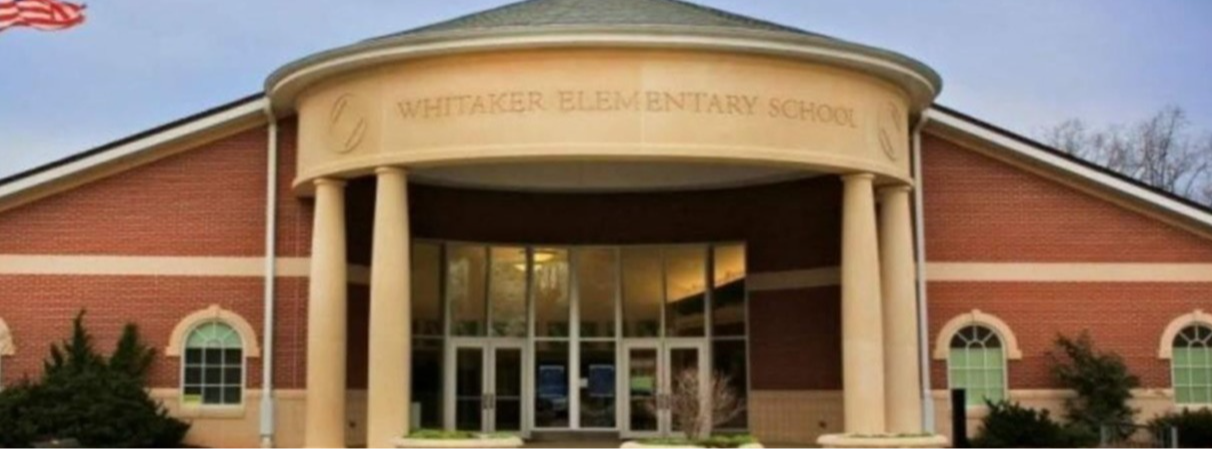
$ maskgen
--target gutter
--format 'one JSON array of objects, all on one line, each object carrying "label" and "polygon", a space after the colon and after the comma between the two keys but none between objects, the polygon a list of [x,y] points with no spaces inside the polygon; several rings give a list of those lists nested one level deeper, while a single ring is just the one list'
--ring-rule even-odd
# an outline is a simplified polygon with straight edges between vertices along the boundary
[{"label": "gutter", "polygon": [[927,294],[925,272],[926,265],[923,199],[923,185],[921,156],[921,131],[929,121],[929,115],[923,112],[918,122],[913,128],[911,139],[912,153],[912,177],[915,181],[914,198],[915,232],[915,262],[918,317],[918,328],[920,367],[922,423],[924,433],[934,434],[936,428],[930,371],[930,365],[928,327]]},{"label": "gutter", "polygon": [[265,252],[264,261],[264,305],[262,335],[263,340],[262,371],[262,392],[260,406],[260,436],[261,446],[267,448],[274,446],[275,415],[274,410],[273,384],[274,340],[273,336],[274,324],[276,263],[276,210],[278,177],[277,168],[278,133],[277,118],[273,112],[271,102],[265,101],[264,112],[268,120],[267,159]]}]

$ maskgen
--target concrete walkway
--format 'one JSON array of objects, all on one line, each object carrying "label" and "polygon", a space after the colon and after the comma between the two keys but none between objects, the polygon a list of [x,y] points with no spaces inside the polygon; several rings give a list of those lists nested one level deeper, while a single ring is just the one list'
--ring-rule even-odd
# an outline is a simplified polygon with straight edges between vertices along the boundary
[{"label": "concrete walkway", "polygon": [[[523,447],[528,448],[568,448],[572,449],[587,448],[619,448],[622,443],[620,440],[591,440],[589,441],[537,441],[529,442]],[[803,445],[791,444],[781,444],[775,443],[764,445],[768,448],[789,448],[812,447]]]}]

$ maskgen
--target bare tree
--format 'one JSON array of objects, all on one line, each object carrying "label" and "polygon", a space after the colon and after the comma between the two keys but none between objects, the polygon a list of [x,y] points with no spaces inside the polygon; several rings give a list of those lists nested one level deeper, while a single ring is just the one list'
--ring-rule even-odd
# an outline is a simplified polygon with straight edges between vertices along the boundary
[{"label": "bare tree", "polygon": [[1169,106],[1147,119],[1128,126],[1117,125],[1094,131],[1081,120],[1071,119],[1043,131],[1040,136],[1043,141],[1064,152],[1095,163],[1152,186],[1212,206],[1212,133],[1197,138],[1185,113],[1181,108]]},{"label": "bare tree", "polygon": [[[671,391],[664,399],[677,429],[683,432],[691,439],[700,440],[709,438],[714,427],[731,421],[741,415],[745,409],[745,404],[732,385],[732,377],[716,371],[707,376],[704,384],[697,370],[688,369],[677,373],[672,380]],[[645,404],[649,412],[655,416],[660,409],[659,398],[655,398]]]}]

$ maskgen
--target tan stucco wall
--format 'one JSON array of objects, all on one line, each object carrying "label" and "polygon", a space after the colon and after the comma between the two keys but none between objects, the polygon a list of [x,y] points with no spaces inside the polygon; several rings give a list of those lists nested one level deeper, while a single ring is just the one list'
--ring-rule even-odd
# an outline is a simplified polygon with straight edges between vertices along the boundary
[{"label": "tan stucco wall", "polygon": [[[172,415],[192,423],[184,444],[203,447],[260,447],[260,411],[262,390],[253,389],[246,390],[244,406],[229,408],[195,409],[182,409],[179,402],[180,390],[171,388],[152,389],[152,396],[161,402]],[[304,389],[276,390],[274,447],[302,447],[304,443],[304,428],[306,397]],[[351,390],[346,393],[348,406],[346,442],[349,447],[361,447],[366,445],[365,425],[366,421],[366,390]]]},{"label": "tan stucco wall", "polygon": [[843,431],[843,400],[842,391],[834,390],[756,390],[750,392],[749,400],[750,432],[764,443],[814,444],[821,435],[839,433]]},{"label": "tan stucco wall", "polygon": [[622,159],[704,161],[791,166],[831,172],[865,171],[901,179],[908,179],[908,98],[892,84],[859,72],[771,57],[685,51],[581,49],[573,50],[519,51],[434,58],[374,67],[313,86],[302,94],[298,103],[300,121],[297,187],[316,177],[363,175],[382,165],[452,164],[472,161]]}]

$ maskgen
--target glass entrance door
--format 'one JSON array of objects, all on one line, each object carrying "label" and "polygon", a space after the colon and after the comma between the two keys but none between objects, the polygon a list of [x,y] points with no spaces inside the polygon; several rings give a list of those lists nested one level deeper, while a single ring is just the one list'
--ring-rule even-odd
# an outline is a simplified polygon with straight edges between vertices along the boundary
[{"label": "glass entrance door", "polygon": [[624,341],[623,362],[622,433],[623,438],[641,438],[670,436],[682,432],[677,420],[687,411],[678,409],[675,395],[689,394],[698,398],[698,411],[708,410],[706,392],[700,387],[706,384],[708,377],[707,348],[704,341],[656,340]]},{"label": "glass entrance door", "polygon": [[481,432],[512,432],[525,436],[527,432],[523,427],[526,395],[525,369],[528,364],[524,341],[495,340],[469,340],[452,342],[447,355],[447,364],[454,368],[447,371],[446,427],[450,429]]}]

